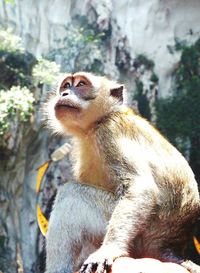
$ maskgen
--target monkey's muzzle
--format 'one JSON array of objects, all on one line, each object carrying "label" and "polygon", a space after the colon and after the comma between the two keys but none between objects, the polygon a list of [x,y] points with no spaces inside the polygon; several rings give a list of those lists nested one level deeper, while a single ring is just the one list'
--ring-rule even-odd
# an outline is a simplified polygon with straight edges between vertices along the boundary
[{"label": "monkey's muzzle", "polygon": [[79,105],[67,99],[59,99],[57,103],[56,103],[54,108],[56,112],[57,111],[63,110],[65,111],[69,110],[73,110],[80,111],[81,109]]}]

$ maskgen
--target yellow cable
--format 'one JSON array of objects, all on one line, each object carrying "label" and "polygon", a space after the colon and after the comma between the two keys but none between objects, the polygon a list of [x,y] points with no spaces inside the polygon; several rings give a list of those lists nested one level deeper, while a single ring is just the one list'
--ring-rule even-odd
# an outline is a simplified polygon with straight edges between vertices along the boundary
[{"label": "yellow cable", "polygon": [[36,193],[38,194],[40,190],[41,183],[44,175],[46,172],[49,165],[50,161],[47,161],[43,164],[37,169],[38,171],[36,186]]},{"label": "yellow cable", "polygon": [[41,206],[37,205],[37,219],[40,230],[43,235],[43,236],[47,236],[46,235],[48,228],[48,221],[42,212],[40,207]]}]

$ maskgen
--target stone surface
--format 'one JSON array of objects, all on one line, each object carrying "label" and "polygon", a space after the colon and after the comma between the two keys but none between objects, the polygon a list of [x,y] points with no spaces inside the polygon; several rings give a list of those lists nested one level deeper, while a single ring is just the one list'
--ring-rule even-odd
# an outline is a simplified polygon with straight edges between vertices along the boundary
[{"label": "stone surface", "polygon": [[160,262],[159,260],[148,258],[139,259],[123,258],[118,258],[114,263],[112,270],[112,273],[120,273],[124,272],[124,269],[126,269],[126,273],[162,273],[190,273],[185,268],[177,264],[168,262]]},{"label": "stone surface", "polygon": [[66,35],[65,25],[71,22],[72,18],[78,15],[86,15],[89,20],[97,23],[100,29],[106,30],[111,26],[112,30],[111,39],[112,43],[110,48],[106,49],[110,52],[107,57],[108,66],[114,68],[116,57],[116,47],[120,45],[121,41],[125,39],[130,56],[134,59],[139,54],[143,54],[147,56],[155,62],[155,71],[159,77],[159,94],[165,96],[170,92],[172,82],[171,75],[173,70],[180,58],[180,53],[174,49],[176,43],[192,43],[200,37],[199,27],[200,19],[200,3],[198,0],[186,1],[172,0],[168,1],[156,0],[151,0],[147,1],[141,0],[128,1],[130,0],[119,1],[103,0],[99,1],[95,0],[86,0],[80,1],[76,0],[36,1],[16,0],[6,4],[4,0],[0,0],[0,23],[5,26],[9,26],[13,28],[15,32],[22,37],[24,46],[31,52],[37,56],[48,53],[50,49],[56,48],[56,40],[60,39]]}]

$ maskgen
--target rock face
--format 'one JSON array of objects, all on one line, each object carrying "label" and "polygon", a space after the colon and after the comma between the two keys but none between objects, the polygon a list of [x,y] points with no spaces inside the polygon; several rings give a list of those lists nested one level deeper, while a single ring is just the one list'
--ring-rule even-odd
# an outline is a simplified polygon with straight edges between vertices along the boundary
[{"label": "rock face", "polygon": [[20,1],[16,0],[6,4],[4,0],[0,0],[0,23],[5,26],[10,26],[22,37],[24,45],[29,51],[38,56],[49,52],[49,50],[57,47],[57,41],[66,35],[65,25],[71,22],[74,17],[78,15],[85,15],[91,22],[95,21],[100,29],[105,30],[111,27],[110,48],[107,48],[107,62],[109,67],[114,69],[117,56],[116,48],[122,46],[123,41],[126,41],[124,46],[129,53],[132,60],[139,54],[143,54],[155,61],[155,71],[159,78],[159,94],[166,96],[170,92],[171,84],[171,74],[180,57],[180,52],[176,52],[176,46],[182,43],[192,43],[199,38],[200,4],[199,0],[185,1],[174,0],[166,1],[153,0],[145,1],[140,0],[128,1],[95,0],[71,1],[58,0],[54,1]]},{"label": "rock face", "polygon": [[[177,49],[184,44],[193,44],[200,36],[199,28],[200,22],[200,0],[187,1],[173,0],[151,0],[147,1],[137,0],[130,1],[126,0],[113,1],[109,0],[69,0],[39,1],[14,0],[10,1],[0,0],[0,24],[5,27],[11,27],[15,33],[22,37],[24,47],[36,56],[46,55],[52,50],[58,48],[58,40],[66,38],[67,32],[66,25],[72,24],[77,16],[85,16],[90,24],[94,24],[99,30],[109,33],[107,41],[104,45],[104,73],[109,75],[126,83],[129,90],[133,90],[135,77],[140,77],[148,90],[151,83],[149,79],[152,75],[152,71],[145,71],[141,65],[137,70],[135,61],[138,55],[143,55],[155,62],[154,71],[159,79],[158,85],[151,90],[150,97],[155,95],[151,92],[157,92],[158,96],[167,96],[172,91],[173,71],[179,61],[180,53]],[[0,196],[1,220],[0,237],[0,252],[6,246],[10,251],[6,266],[2,270],[9,273],[18,272],[43,272],[37,266],[43,262],[38,262],[38,247],[41,251],[41,239],[38,231],[35,214],[36,197],[34,192],[37,173],[36,168],[46,161],[52,151],[64,141],[57,137],[51,137],[41,126],[40,108],[43,98],[42,90],[40,93],[36,111],[35,121],[29,127],[23,129],[16,140],[17,146],[8,158],[1,156],[0,174],[1,178],[0,186],[1,191]],[[48,186],[44,190],[46,196],[51,196],[52,188],[55,189],[60,182],[73,179],[70,170],[70,164],[67,159],[57,164],[52,165],[46,178]],[[63,59],[58,53],[57,60]],[[44,199],[42,204],[47,205]]]}]

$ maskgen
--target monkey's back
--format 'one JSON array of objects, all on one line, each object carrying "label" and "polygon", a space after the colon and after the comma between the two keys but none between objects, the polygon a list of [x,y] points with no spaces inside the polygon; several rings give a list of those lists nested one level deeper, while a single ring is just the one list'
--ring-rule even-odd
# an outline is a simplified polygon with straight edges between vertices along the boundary
[{"label": "monkey's back", "polygon": [[[177,149],[172,145],[147,121],[138,115],[131,111],[119,113],[115,113],[103,129],[104,140],[108,138],[112,135],[110,131],[115,132],[114,140],[109,139],[110,148],[104,144],[111,154],[114,156],[116,149],[118,153],[118,164],[136,172],[138,174],[147,173],[155,183],[158,190],[155,196],[154,205],[150,216],[150,220],[146,222],[141,229],[141,231],[135,239],[134,244],[130,244],[130,247],[135,246],[132,250],[135,256],[142,257],[145,255],[160,258],[160,253],[162,253],[162,249],[172,249],[180,255],[191,236],[193,228],[200,210],[199,196],[197,184],[195,180],[193,172],[185,159]],[[148,181],[144,181],[144,188],[148,183]]]}]

